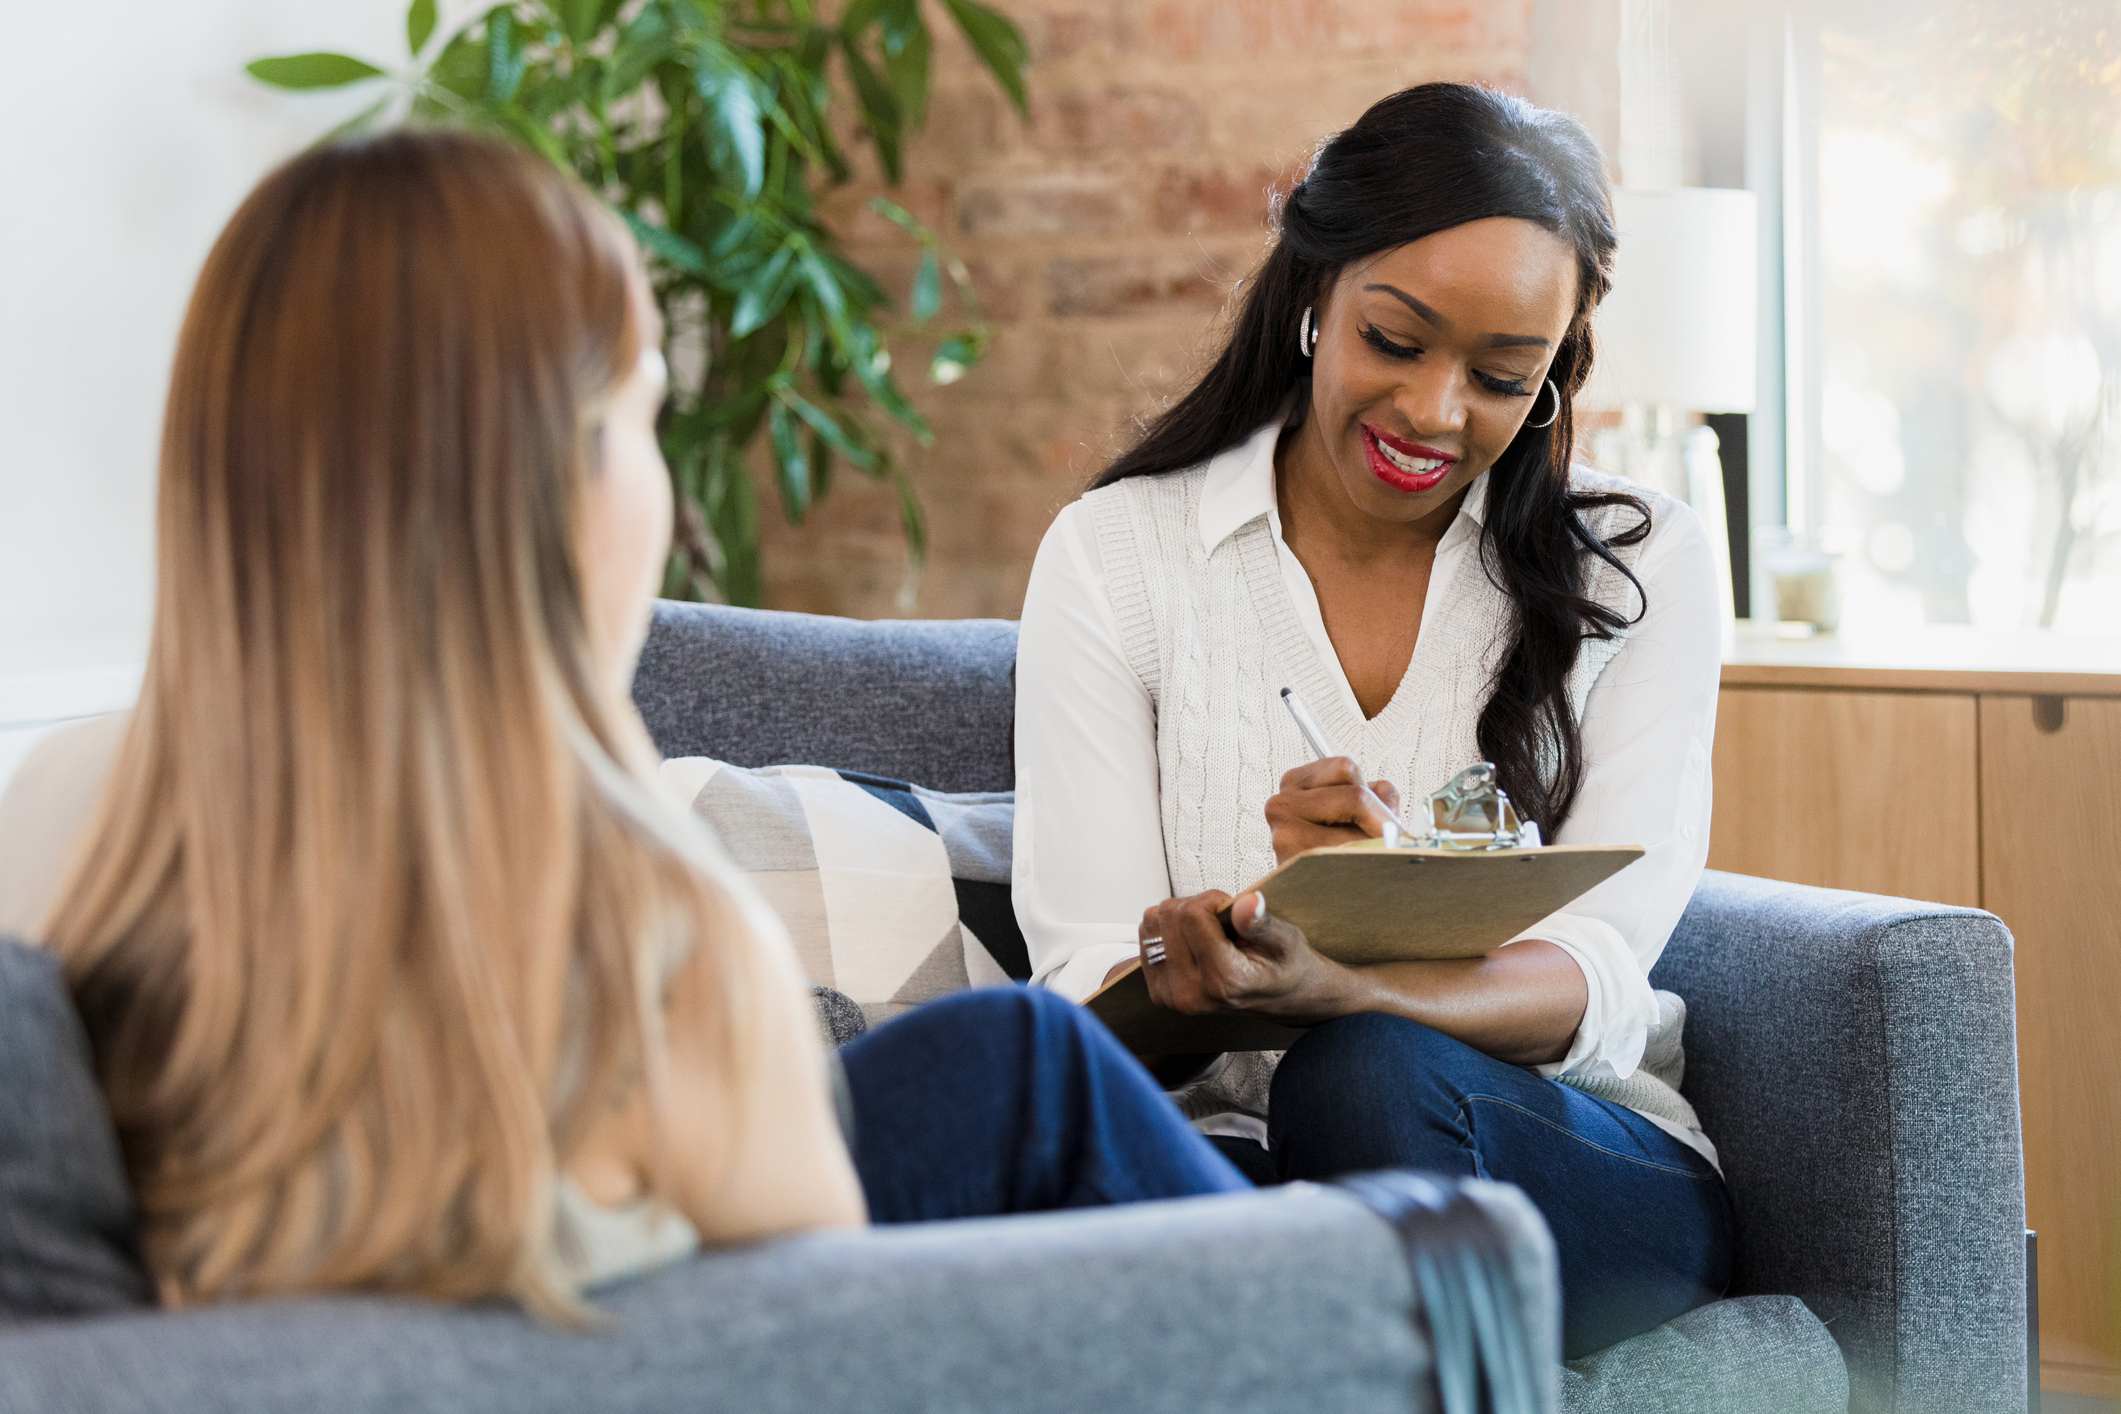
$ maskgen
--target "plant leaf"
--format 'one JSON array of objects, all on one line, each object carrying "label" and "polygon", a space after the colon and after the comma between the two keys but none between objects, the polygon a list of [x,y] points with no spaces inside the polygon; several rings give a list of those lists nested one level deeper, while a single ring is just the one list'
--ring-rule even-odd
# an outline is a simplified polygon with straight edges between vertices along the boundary
[{"label": "plant leaf", "polygon": [[820,107],[829,100],[830,87],[826,64],[834,42],[834,32],[821,25],[814,25],[805,31],[793,50],[792,57],[812,86],[813,106]]},{"label": "plant leaf", "polygon": [[653,224],[629,210],[621,210],[620,214],[644,249],[674,268],[696,276],[706,277],[711,268],[707,255],[696,243],[683,236]]},{"label": "plant leaf", "polygon": [[814,500],[821,500],[829,493],[833,469],[833,454],[829,445],[821,435],[813,431],[810,437],[810,479]]},{"label": "plant leaf", "polygon": [[562,30],[573,44],[580,45],[592,38],[604,20],[606,7],[603,0],[558,0],[554,7],[558,12]]},{"label": "plant leaf", "polygon": [[926,561],[927,537],[923,508],[910,478],[901,469],[895,477],[900,496],[901,518],[911,559],[917,567]]},{"label": "plant leaf", "polygon": [[639,12],[620,34],[604,76],[603,95],[607,102],[630,92],[651,72],[675,53],[675,43],[667,15],[659,6],[650,5]]},{"label": "plant leaf", "polygon": [[935,384],[946,386],[959,380],[979,359],[982,352],[981,341],[971,334],[960,333],[946,338],[936,349],[931,358],[930,377]]},{"label": "plant leaf", "polygon": [[524,145],[539,153],[556,166],[571,169],[571,164],[558,136],[539,120],[520,109],[507,107],[492,115],[495,122],[506,131],[512,134]]},{"label": "plant leaf", "polygon": [[[871,206],[908,233],[920,253],[916,271],[885,290],[865,257],[850,257],[814,210],[818,192],[848,175],[850,133],[877,147],[877,168],[900,181],[936,79],[936,25],[965,30],[978,59],[1015,96],[1024,76],[1023,41],[991,0],[399,0],[411,62],[385,66],[338,53],[294,54],[259,59],[250,72],[281,89],[326,88],[385,78],[347,106],[369,106],[349,127],[404,110],[396,73],[405,69],[414,116],[496,129],[592,182],[625,220],[644,254],[658,301],[708,356],[689,368],[658,431],[684,511],[666,591],[750,603],[762,594],[760,524],[773,498],[796,522],[811,516],[837,480],[857,474],[894,487],[915,560],[928,552],[925,508],[891,449],[902,435],[934,436],[906,390],[954,378],[978,356],[986,337],[964,267],[903,205],[881,198]],[[917,350],[890,347],[879,323],[895,304],[932,328]],[[941,317],[962,307],[968,314],[945,327]]]},{"label": "plant leaf", "polygon": [[853,464],[866,471],[877,467],[878,461],[874,452],[852,438],[847,430],[830,412],[815,405],[799,393],[790,390],[787,396],[790,407],[823,440],[835,448]]},{"label": "plant leaf", "polygon": [[[776,108],[801,137],[793,144],[827,168],[834,182],[846,181],[851,174],[824,112],[830,97],[829,90],[816,82],[819,73],[796,53],[784,52],[771,56],[779,79],[775,87]],[[829,32],[815,29],[807,34],[804,45],[821,36],[829,44]]]},{"label": "plant leaf", "polygon": [[891,0],[884,13],[882,26],[884,71],[899,102],[904,130],[917,130],[925,123],[932,57],[931,35],[920,14],[918,0]]},{"label": "plant leaf", "polygon": [[856,35],[878,21],[885,8],[895,0],[853,0],[842,15],[841,24],[842,33],[849,36]]},{"label": "plant leaf", "polygon": [[806,241],[800,248],[800,260],[809,284],[828,316],[833,319],[844,321],[847,316],[845,299],[838,277]]},{"label": "plant leaf", "polygon": [[923,322],[934,317],[941,305],[941,276],[938,256],[934,247],[926,248],[913,283],[910,305],[914,320]]},{"label": "plant leaf", "polygon": [[342,54],[327,52],[313,52],[260,58],[246,65],[246,71],[261,81],[287,90],[309,90],[338,87],[366,79],[383,76],[384,70],[363,60]]},{"label": "plant leaf", "polygon": [[775,400],[769,414],[769,426],[784,509],[792,523],[801,524],[811,502],[810,473],[798,433],[796,420],[785,403]]},{"label": "plant leaf", "polygon": [[737,215],[718,230],[708,248],[709,255],[719,261],[727,260],[738,253],[742,247],[762,230],[762,224],[751,211],[747,210]]},{"label": "plant leaf", "polygon": [[920,0],[885,0],[879,9],[886,53],[913,42],[916,36],[926,33],[926,26],[920,14]]},{"label": "plant leaf", "polygon": [[417,56],[433,33],[437,22],[437,0],[412,0],[406,19],[409,54]]},{"label": "plant leaf", "polygon": [[871,198],[867,204],[870,210],[884,217],[916,237],[926,241],[931,233],[922,223],[903,207],[889,198],[880,195]]},{"label": "plant leaf", "polygon": [[896,421],[913,433],[924,446],[933,442],[933,432],[927,420],[908,402],[891,377],[889,357],[878,346],[874,327],[865,324],[855,329],[850,343],[852,347],[851,369],[874,401]]},{"label": "plant leaf", "polygon": [[902,177],[901,149],[903,125],[897,96],[850,37],[841,46],[850,76],[853,80],[865,130],[875,144],[890,182],[896,185]]},{"label": "plant leaf", "polygon": [[522,88],[521,99],[523,109],[549,128],[556,127],[559,115],[585,102],[599,81],[601,65],[594,57],[578,56],[571,71],[564,73],[545,72]]},{"label": "plant leaf", "polygon": [[1021,115],[1029,116],[1023,73],[1029,57],[1021,32],[1006,16],[975,0],[944,0],[945,4],[977,54],[1011,99]]},{"label": "plant leaf", "polygon": [[750,73],[718,46],[713,46],[720,59],[710,61],[698,74],[697,87],[713,118],[715,135],[714,150],[727,174],[739,181],[746,196],[756,198],[764,187],[766,162],[765,119]]},{"label": "plant leaf", "polygon": [[516,37],[514,15],[505,5],[490,11],[487,22],[487,54],[488,60],[487,93],[492,101],[505,104],[513,99],[523,76],[525,67]]},{"label": "plant leaf", "polygon": [[810,358],[809,365],[820,389],[825,395],[836,402],[844,396],[848,361],[839,351],[835,350]]},{"label": "plant leaf", "polygon": [[855,313],[889,303],[889,298],[884,291],[867,272],[834,254],[828,248],[815,251],[817,258],[825,264],[837,279],[843,295]]},{"label": "plant leaf", "polygon": [[792,268],[794,253],[792,247],[783,244],[740,292],[730,322],[731,338],[742,339],[757,331],[777,315],[785,305],[793,285]]},{"label": "plant leaf", "polygon": [[751,606],[758,604],[761,588],[759,573],[757,507],[755,491],[741,457],[732,453],[728,444],[718,438],[709,444],[700,502],[722,560],[716,571],[717,586],[730,603]]},{"label": "plant leaf", "polygon": [[469,101],[478,102],[485,94],[489,64],[485,38],[474,38],[468,28],[458,32],[431,64],[426,75],[426,83]]},{"label": "plant leaf", "polygon": [[687,416],[687,422],[697,435],[704,436],[711,433],[729,433],[737,443],[746,440],[765,414],[767,394],[763,388],[754,386],[732,397],[699,407]]}]

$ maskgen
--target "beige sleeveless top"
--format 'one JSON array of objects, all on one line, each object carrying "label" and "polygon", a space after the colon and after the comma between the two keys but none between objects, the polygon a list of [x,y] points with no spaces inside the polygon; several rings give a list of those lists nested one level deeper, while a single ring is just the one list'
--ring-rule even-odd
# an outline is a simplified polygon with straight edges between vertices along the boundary
[{"label": "beige sleeveless top", "polygon": [[577,1286],[587,1288],[645,1273],[696,1254],[702,1245],[696,1229],[666,1204],[646,1199],[618,1207],[605,1207],[591,1200],[572,1179],[562,1177],[557,1188],[558,1251],[564,1269]]}]

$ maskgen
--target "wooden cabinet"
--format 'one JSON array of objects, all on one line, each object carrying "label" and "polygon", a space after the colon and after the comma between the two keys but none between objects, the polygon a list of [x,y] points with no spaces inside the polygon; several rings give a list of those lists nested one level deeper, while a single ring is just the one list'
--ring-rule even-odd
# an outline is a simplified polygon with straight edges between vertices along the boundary
[{"label": "wooden cabinet", "polygon": [[2028,1224],[2043,1234],[2040,1251],[2043,1360],[2050,1388],[2121,1396],[2121,1097],[2121,776],[2121,700],[1984,695],[1980,702],[1983,905],[2006,920],[2016,936],[2021,1095],[2027,1166]]},{"label": "wooden cabinet", "polygon": [[1971,696],[1728,687],[1721,696],[1715,754],[1715,807],[1711,835],[1711,865],[1775,878],[1967,905],[1978,905],[1977,705]]},{"label": "wooden cabinet", "polygon": [[1920,644],[1901,643],[1871,660],[1852,644],[1740,653],[1725,669],[1716,746],[1711,866],[1773,878],[1989,908],[2014,932],[2028,1224],[2038,1230],[2043,1384],[2051,1391],[2121,1397],[2121,655],[2056,670],[1981,665],[2012,660],[1961,635],[1926,668]]}]

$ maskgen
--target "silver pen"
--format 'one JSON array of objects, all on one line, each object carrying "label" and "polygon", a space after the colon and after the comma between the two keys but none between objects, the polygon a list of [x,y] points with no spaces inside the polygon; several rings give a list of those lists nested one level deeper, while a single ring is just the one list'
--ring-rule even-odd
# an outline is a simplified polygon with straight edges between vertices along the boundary
[{"label": "silver pen", "polygon": [[[1300,699],[1290,687],[1281,688],[1281,698],[1294,720],[1307,745],[1319,760],[1347,754],[1334,749],[1327,740],[1322,729]],[[1382,840],[1387,848],[1397,847],[1405,828],[1396,810],[1386,808],[1387,820]]]}]

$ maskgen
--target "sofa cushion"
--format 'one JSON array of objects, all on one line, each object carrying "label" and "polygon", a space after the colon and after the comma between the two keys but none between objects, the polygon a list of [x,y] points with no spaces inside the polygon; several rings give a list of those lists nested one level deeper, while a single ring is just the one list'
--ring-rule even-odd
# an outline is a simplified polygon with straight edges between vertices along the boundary
[{"label": "sofa cushion", "polygon": [[150,1285],[133,1249],[133,1205],[118,1145],[95,1076],[89,1046],[56,959],[46,951],[0,937],[0,1323],[116,1310],[141,1305],[150,1299]]},{"label": "sofa cushion", "polygon": [[633,696],[660,752],[664,757],[708,756],[748,767],[801,762],[860,769],[949,791],[1007,791],[1013,784],[1012,734],[1016,624],[991,620],[861,621],[803,613],[660,601],[638,663]]},{"label": "sofa cushion", "polygon": [[1008,793],[945,794],[874,776],[807,765],[749,769],[698,756],[664,762],[663,777],[687,797],[789,929],[809,981],[852,997],[873,1025],[920,1003],[968,986],[1028,979],[1030,963],[1009,894],[1013,796]]},{"label": "sofa cushion", "polygon": [[1654,1409],[1663,1414],[1847,1414],[1850,1384],[1842,1355],[1822,1322],[1795,1296],[1755,1296],[1723,1300],[1695,1309],[1655,1329],[1565,1366],[1562,1379],[1562,1407],[1566,1414],[1629,1414]]}]

